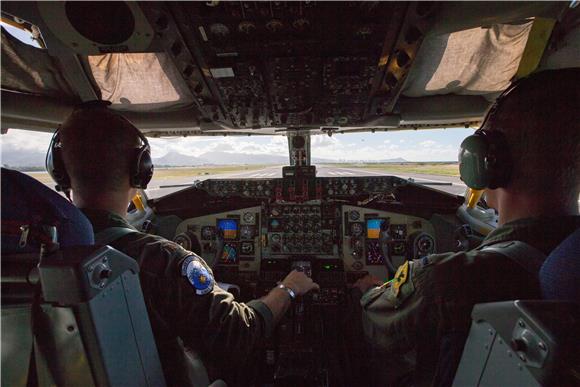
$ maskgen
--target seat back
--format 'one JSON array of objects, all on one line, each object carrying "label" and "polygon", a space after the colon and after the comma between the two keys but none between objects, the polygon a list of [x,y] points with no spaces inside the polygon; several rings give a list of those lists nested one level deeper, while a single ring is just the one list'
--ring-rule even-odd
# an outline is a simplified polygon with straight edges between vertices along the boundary
[{"label": "seat back", "polygon": [[580,329],[580,304],[562,301],[508,301],[475,305],[472,314],[472,327],[452,386],[516,386],[527,387],[580,385],[580,358],[577,349],[580,344],[580,338],[577,334]]},{"label": "seat back", "polygon": [[[2,252],[3,256],[10,254],[22,254],[28,252],[36,253],[39,249],[41,243],[46,242],[43,235],[39,235],[36,227],[41,228],[49,226],[55,227],[58,237],[58,242],[61,247],[66,247],[80,245],[90,245],[94,242],[92,226],[88,219],[75,207],[69,203],[66,199],[35,179],[23,173],[1,167],[1,188],[2,198],[1,203],[2,225]],[[29,232],[29,238],[23,238],[22,226],[28,226]]]},{"label": "seat back", "polygon": [[564,240],[546,259],[540,271],[540,281],[542,293],[544,299],[573,301],[580,303],[580,229],[578,229]]},{"label": "seat back", "polygon": [[135,260],[109,247],[93,246],[93,231],[90,223],[79,210],[62,197],[37,181],[19,172],[2,168],[2,319],[2,384],[13,386],[34,385],[85,386],[164,386],[165,382],[139,282],[139,267]]},{"label": "seat back", "polygon": [[580,344],[580,338],[577,333],[580,329],[580,229],[578,229],[557,246],[545,260],[539,271],[539,278],[544,301],[510,301],[475,305],[472,314],[472,325],[454,381],[454,386],[473,385],[473,386],[498,385],[541,386],[580,385],[580,353],[576,350]]},{"label": "seat back", "polygon": [[93,244],[93,230],[90,222],[81,212],[64,198],[46,186],[26,174],[1,167],[1,212],[2,290],[2,305],[29,303],[32,297],[33,287],[29,284],[37,279],[36,266],[41,245],[56,247],[57,243],[62,247]]},{"label": "seat back", "polygon": [[[58,317],[40,319],[34,318],[34,304],[32,320],[42,332],[51,329],[53,337],[80,338],[72,348],[63,341],[49,346],[59,357],[63,355],[70,360],[73,349],[78,359],[74,362],[57,362],[52,366],[48,364],[49,377],[46,382],[54,381],[56,385],[78,385],[113,386],[165,386],[165,381],[141,289],[139,278],[139,266],[135,260],[108,246],[88,246],[90,247],[64,249],[42,259],[38,270],[45,302],[43,314]],[[91,373],[84,374],[77,365],[85,363],[90,366]],[[72,316],[65,320],[62,316]]]}]

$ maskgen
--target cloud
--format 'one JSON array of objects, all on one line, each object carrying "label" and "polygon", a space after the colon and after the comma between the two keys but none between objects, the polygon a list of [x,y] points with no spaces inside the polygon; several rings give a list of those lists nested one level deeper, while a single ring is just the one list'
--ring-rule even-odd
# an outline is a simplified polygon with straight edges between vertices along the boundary
[{"label": "cloud", "polygon": [[419,145],[423,147],[431,147],[437,145],[437,142],[430,140],[425,140],[427,141],[420,142]]},{"label": "cloud", "polygon": [[[333,160],[349,160],[353,161],[364,160],[380,160],[400,157],[410,161],[447,161],[456,159],[458,147],[464,136],[464,132],[431,130],[414,132],[344,134],[331,137],[324,135],[311,136],[312,157]],[[208,152],[219,151],[235,153],[269,155],[286,155],[288,151],[287,137],[281,136],[235,136],[156,138],[149,139],[152,149],[152,153],[155,158],[163,157],[170,152],[199,157]],[[8,134],[0,136],[1,147],[5,150],[32,150],[46,152],[51,137],[51,133],[43,133],[10,129]]]},{"label": "cloud", "polygon": [[50,143],[52,137],[52,133],[37,132],[13,129],[9,129],[7,134],[0,136],[0,140],[2,148],[9,148],[13,150],[39,151],[46,152]]}]

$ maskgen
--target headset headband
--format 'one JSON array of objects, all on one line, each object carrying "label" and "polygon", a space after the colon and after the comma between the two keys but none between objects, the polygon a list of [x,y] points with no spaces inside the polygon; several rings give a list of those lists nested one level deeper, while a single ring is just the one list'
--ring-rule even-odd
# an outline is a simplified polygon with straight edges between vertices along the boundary
[{"label": "headset headband", "polygon": [[[142,143],[140,147],[135,149],[135,153],[130,164],[130,183],[132,187],[137,188],[146,189],[148,184],[152,177],[154,168],[151,157],[149,143],[146,137],[126,118],[118,113],[114,115],[122,120],[133,129],[135,134],[139,137]],[[59,125],[52,138],[46,158],[46,169],[57,184],[56,190],[65,192],[68,197],[71,187],[71,182],[62,157],[62,147],[60,137],[61,126]],[[75,107],[74,111],[98,109],[108,110],[108,106],[112,103],[108,101],[96,100],[82,103]]]}]

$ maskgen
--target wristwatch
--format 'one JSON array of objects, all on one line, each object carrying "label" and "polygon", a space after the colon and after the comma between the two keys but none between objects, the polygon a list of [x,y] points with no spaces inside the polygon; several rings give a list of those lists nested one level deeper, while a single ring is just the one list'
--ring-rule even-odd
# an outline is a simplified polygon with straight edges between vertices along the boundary
[{"label": "wristwatch", "polygon": [[295,292],[291,289],[283,284],[280,284],[276,287],[285,290],[289,295],[291,299],[291,300],[295,300],[296,296]]}]

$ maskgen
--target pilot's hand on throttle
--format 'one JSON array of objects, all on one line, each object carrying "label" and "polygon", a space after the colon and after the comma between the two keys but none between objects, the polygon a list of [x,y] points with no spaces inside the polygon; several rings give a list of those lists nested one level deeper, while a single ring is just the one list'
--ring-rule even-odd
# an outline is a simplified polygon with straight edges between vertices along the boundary
[{"label": "pilot's hand on throttle", "polygon": [[367,292],[370,288],[383,285],[383,281],[372,275],[369,274],[359,279],[353,284],[353,288],[358,288],[361,292],[363,294]]},{"label": "pilot's hand on throttle", "polygon": [[312,290],[318,290],[320,289],[319,285],[315,283],[312,279],[302,272],[294,270],[288,274],[282,282],[283,285],[291,289],[298,296],[303,295],[307,293]]}]

